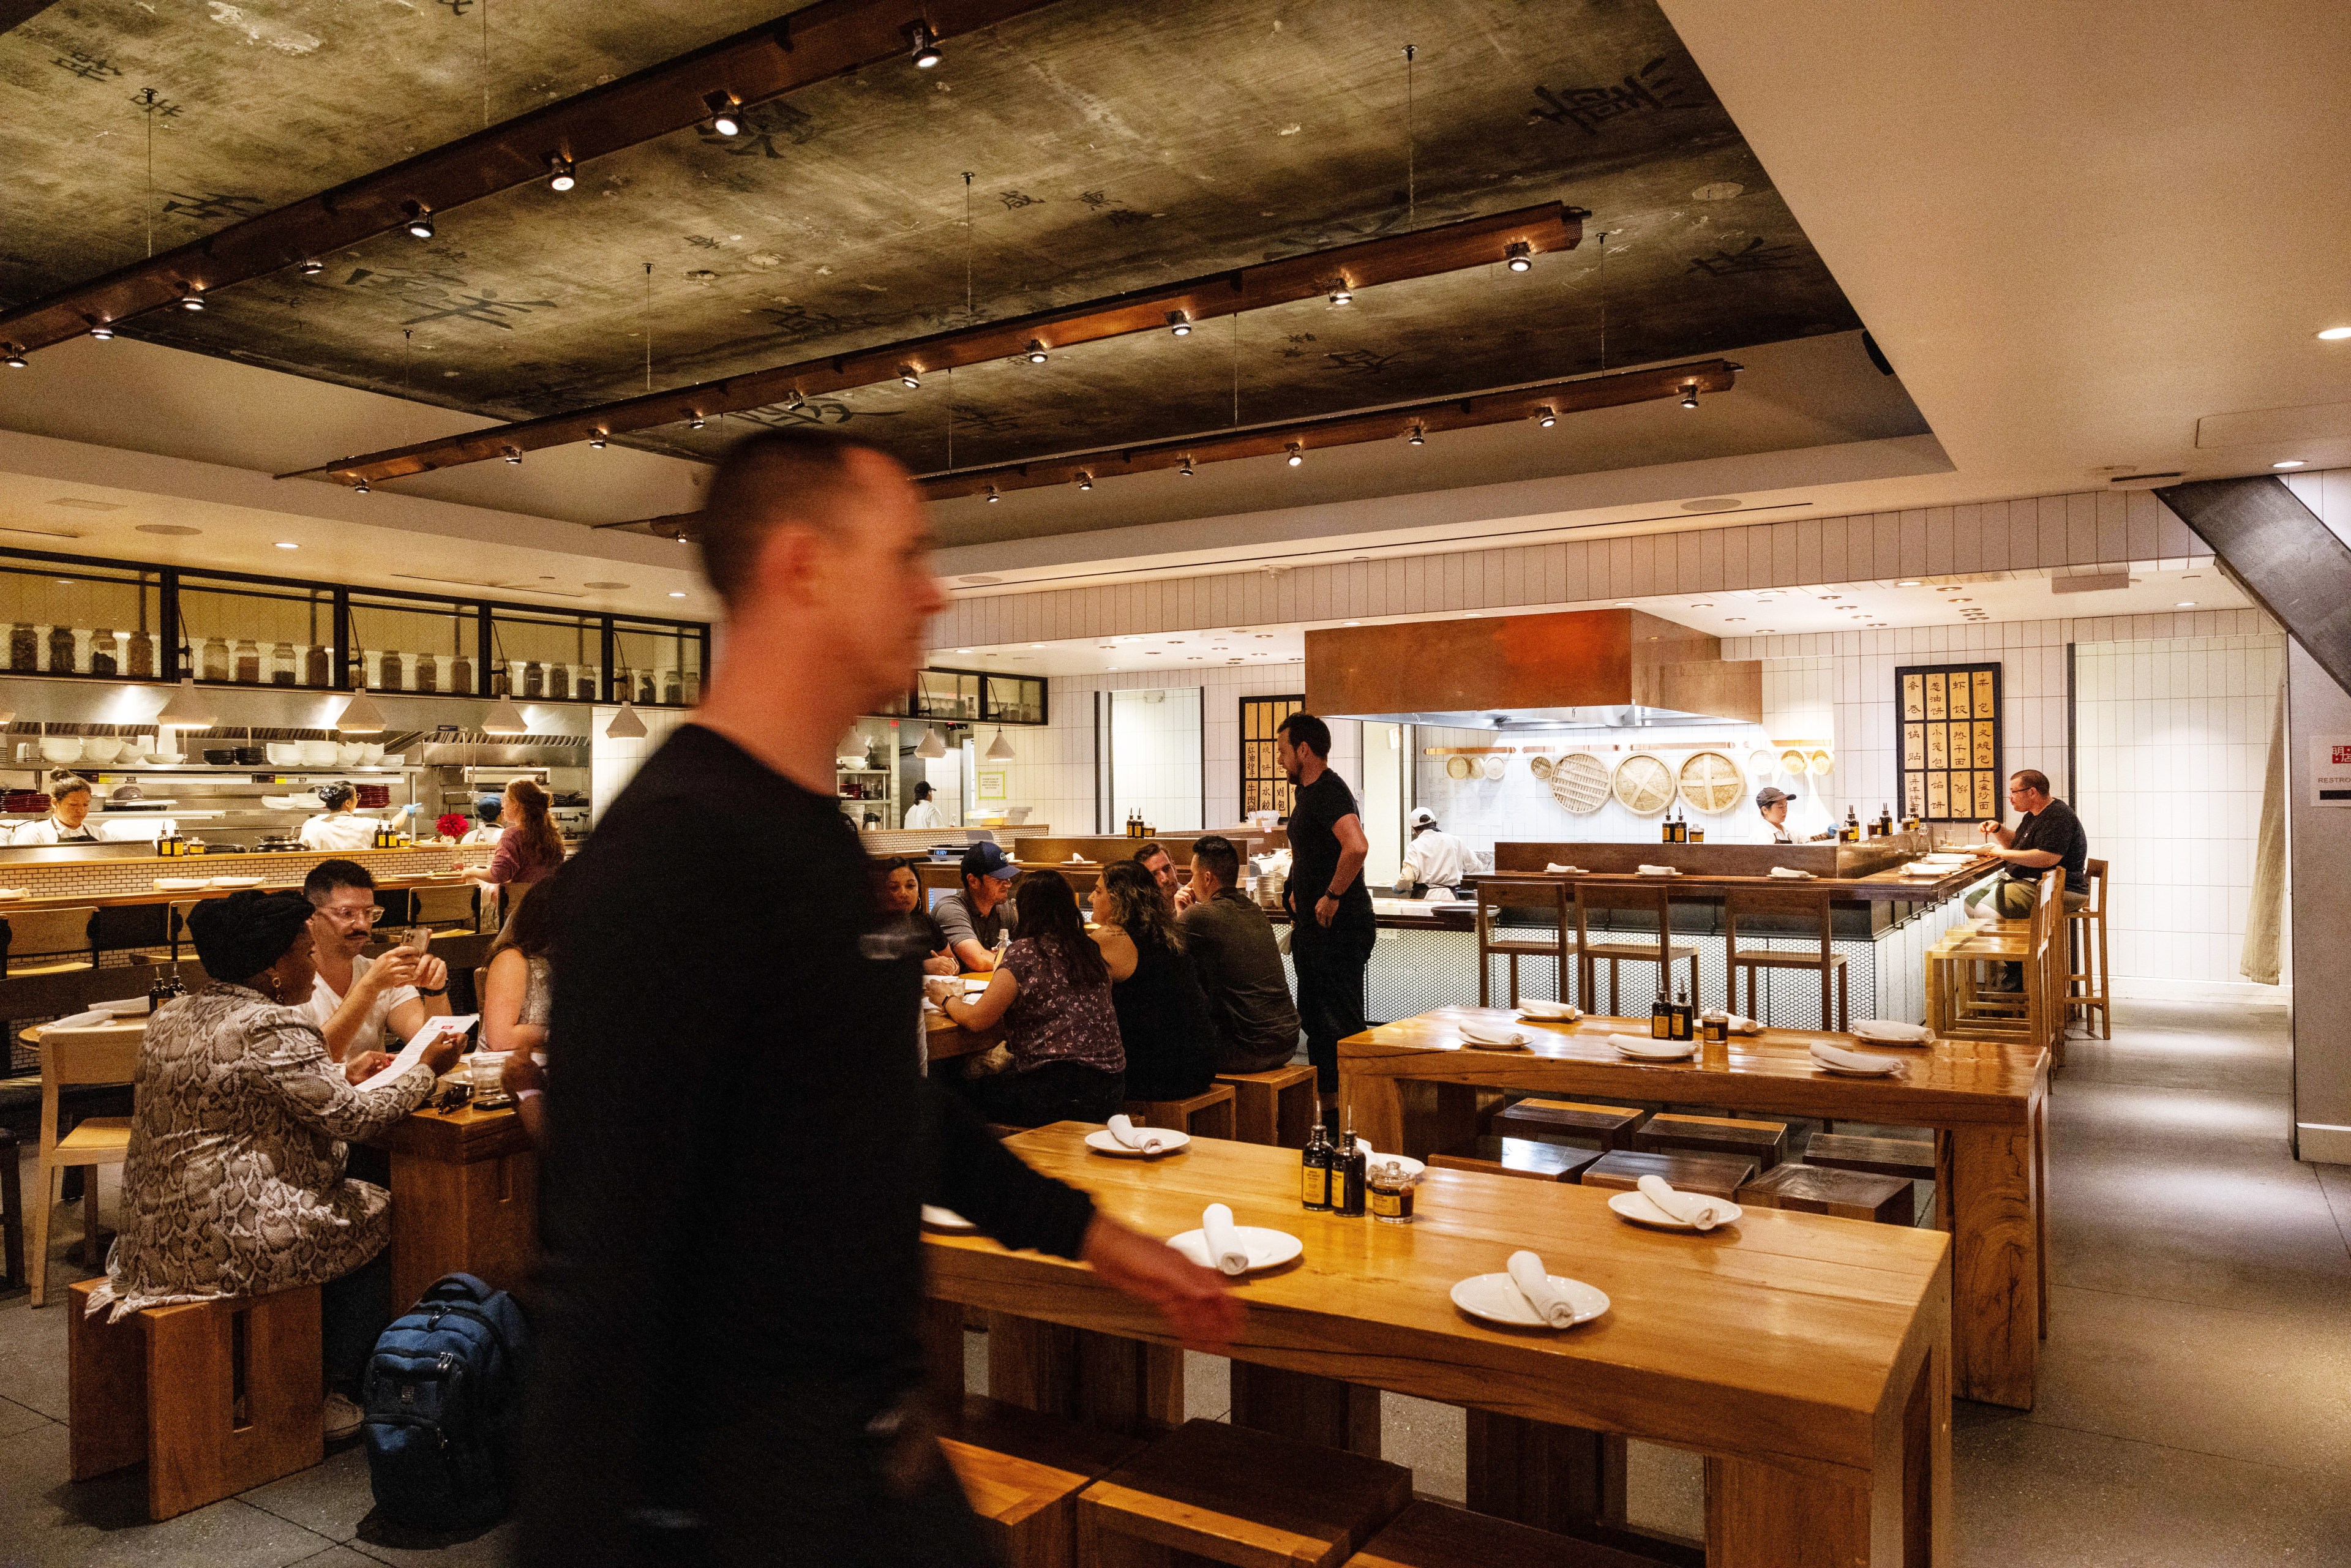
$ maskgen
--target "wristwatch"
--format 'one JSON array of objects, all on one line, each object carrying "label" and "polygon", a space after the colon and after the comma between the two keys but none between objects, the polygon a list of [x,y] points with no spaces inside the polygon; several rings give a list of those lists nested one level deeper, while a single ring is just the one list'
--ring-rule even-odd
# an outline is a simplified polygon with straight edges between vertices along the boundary
[{"label": "wristwatch", "polygon": [[436,988],[418,988],[418,995],[427,997],[438,997],[445,995],[448,988],[444,987]]}]

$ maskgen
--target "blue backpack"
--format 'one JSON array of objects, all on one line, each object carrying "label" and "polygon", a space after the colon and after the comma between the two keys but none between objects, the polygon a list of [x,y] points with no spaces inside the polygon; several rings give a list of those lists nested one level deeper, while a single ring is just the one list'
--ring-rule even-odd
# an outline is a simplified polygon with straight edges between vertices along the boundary
[{"label": "blue backpack", "polygon": [[444,1531],[476,1528],[501,1519],[510,1508],[511,1437],[519,1416],[528,1333],[513,1298],[469,1274],[445,1275],[379,1337],[361,1385],[364,1430],[374,1501],[390,1520],[415,1529]]}]

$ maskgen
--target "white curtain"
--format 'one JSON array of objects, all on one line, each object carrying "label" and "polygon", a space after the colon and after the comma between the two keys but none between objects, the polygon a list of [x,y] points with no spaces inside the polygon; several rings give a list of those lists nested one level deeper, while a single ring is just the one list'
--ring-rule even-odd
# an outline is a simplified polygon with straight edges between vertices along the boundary
[{"label": "white curtain", "polygon": [[2263,985],[2277,985],[2281,980],[2282,929],[2287,875],[2285,832],[2286,782],[2285,776],[2285,688],[2281,679],[2271,730],[2262,802],[2240,968],[2245,978]]}]

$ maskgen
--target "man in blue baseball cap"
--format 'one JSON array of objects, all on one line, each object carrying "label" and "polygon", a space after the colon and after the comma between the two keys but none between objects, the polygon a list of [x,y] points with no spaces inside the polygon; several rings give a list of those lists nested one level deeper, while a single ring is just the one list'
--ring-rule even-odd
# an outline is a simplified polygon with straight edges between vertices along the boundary
[{"label": "man in blue baseball cap", "polygon": [[505,830],[499,821],[503,805],[502,797],[496,794],[485,794],[475,801],[477,825],[464,835],[459,841],[464,844],[495,844],[499,841]]},{"label": "man in blue baseball cap", "polygon": [[965,972],[987,972],[996,967],[999,946],[1017,935],[1017,913],[1008,890],[1019,873],[1001,847],[991,841],[971,844],[960,861],[963,890],[942,900],[932,912],[959,964]]}]

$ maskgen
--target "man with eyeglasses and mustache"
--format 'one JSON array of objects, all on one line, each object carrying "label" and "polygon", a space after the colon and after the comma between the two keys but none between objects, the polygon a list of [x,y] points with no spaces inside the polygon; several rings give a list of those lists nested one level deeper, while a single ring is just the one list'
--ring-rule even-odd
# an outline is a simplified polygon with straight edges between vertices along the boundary
[{"label": "man with eyeglasses and mustache", "polygon": [[410,1039],[431,1017],[450,1015],[447,968],[441,959],[399,947],[371,958],[363,954],[381,916],[371,873],[358,862],[340,858],[322,861],[306,877],[303,891],[316,910],[312,919],[317,974],[308,1009],[324,1035],[330,1058],[340,1062],[352,1051],[375,1051],[385,1044],[387,1026],[402,1041]]}]

